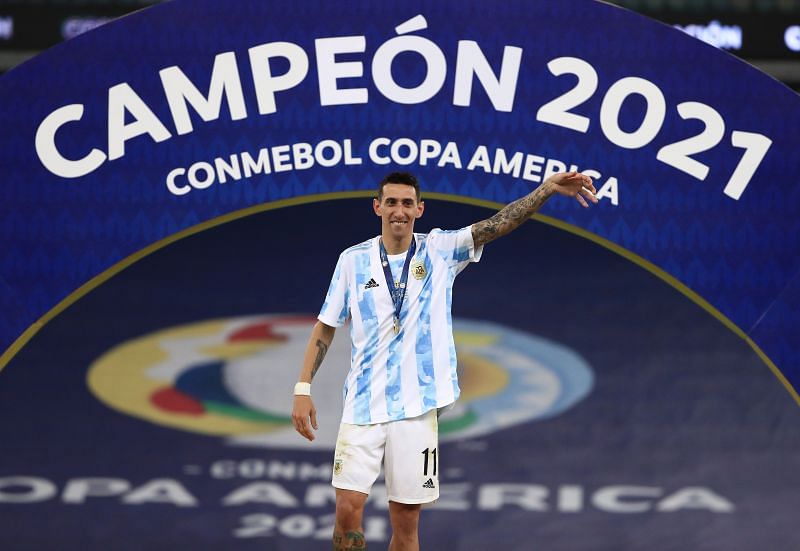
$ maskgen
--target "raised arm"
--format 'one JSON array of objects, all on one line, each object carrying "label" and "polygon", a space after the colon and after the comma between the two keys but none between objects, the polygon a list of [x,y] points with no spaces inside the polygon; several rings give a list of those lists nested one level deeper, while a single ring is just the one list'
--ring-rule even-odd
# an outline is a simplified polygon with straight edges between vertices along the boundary
[{"label": "raised arm", "polygon": [[[322,363],[334,336],[336,328],[318,321],[313,328],[305,353],[300,375],[299,382],[310,384]],[[318,427],[316,417],[316,411],[310,395],[295,395],[292,416],[295,430],[310,441],[315,439],[311,426],[315,431]]]},{"label": "raised arm", "polygon": [[472,225],[472,237],[476,248],[511,232],[528,219],[554,194],[558,194],[575,197],[584,208],[589,206],[584,197],[588,198],[592,203],[597,203],[596,192],[591,180],[588,176],[575,172],[555,174],[551,176],[537,188],[529,194],[507,205],[493,216]]}]

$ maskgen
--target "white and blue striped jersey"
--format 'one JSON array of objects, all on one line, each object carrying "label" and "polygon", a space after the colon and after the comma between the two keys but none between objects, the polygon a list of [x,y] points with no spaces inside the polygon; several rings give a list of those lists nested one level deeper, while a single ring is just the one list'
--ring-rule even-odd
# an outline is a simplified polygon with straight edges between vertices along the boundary
[{"label": "white and blue striped jersey", "polygon": [[[446,406],[454,402],[460,394],[451,313],[453,281],[470,262],[479,262],[483,247],[475,249],[470,226],[456,231],[433,230],[428,234],[415,234],[417,249],[412,261],[400,318],[401,331],[396,335],[393,327],[394,307],[386,282],[379,251],[379,236],[349,248],[341,253],[323,306],[317,319],[329,326],[340,327],[351,318],[351,366],[344,385],[344,405],[342,422],[353,424],[371,424],[416,417],[432,409]],[[392,274],[399,281],[406,252],[388,256]]]}]

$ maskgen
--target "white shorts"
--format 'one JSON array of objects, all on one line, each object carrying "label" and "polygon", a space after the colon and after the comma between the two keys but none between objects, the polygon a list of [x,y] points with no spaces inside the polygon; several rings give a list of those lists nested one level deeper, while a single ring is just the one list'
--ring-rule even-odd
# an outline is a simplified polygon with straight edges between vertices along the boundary
[{"label": "white shorts", "polygon": [[341,423],[335,450],[332,485],[339,489],[353,490],[367,494],[378,477],[383,462],[388,500],[406,504],[420,504],[435,501],[439,496],[438,420],[435,408],[419,417],[370,425],[357,425]]}]

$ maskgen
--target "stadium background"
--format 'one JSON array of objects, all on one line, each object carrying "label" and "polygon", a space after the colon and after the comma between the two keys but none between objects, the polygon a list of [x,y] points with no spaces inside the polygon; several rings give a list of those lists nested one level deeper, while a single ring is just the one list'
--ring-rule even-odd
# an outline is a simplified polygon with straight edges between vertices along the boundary
[{"label": "stadium background", "polygon": [[[501,545],[551,549],[721,549],[790,548],[795,540],[800,434],[797,405],[755,352],[722,322],[647,268],[605,248],[590,236],[545,216],[487,248],[485,259],[459,277],[454,307],[464,353],[481,348],[478,343],[524,335],[533,358],[548,342],[587,368],[580,382],[553,371],[548,382],[570,399],[539,402],[534,388],[522,406],[539,414],[512,422],[499,420],[483,435],[458,437],[442,444],[443,484],[453,492],[423,518],[422,541],[430,549],[491,549]],[[222,328],[197,327],[212,320],[245,320],[256,325],[254,343],[259,346],[259,321],[291,316],[300,324],[317,310],[339,248],[361,240],[373,223],[367,191],[348,195],[328,181],[313,201],[277,202],[273,208],[211,227],[167,245],[116,273],[57,316],[14,356],[0,375],[0,435],[7,444],[0,465],[0,539],[8,549],[71,548],[94,549],[314,549],[322,547],[332,503],[315,497],[325,484],[330,451],[293,449],[284,445],[237,441],[224,419],[214,433],[195,429],[113,402],[113,386],[137,385],[156,361],[145,356],[132,362],[130,379],[112,379],[108,388],[95,379],[105,358],[126,345],[172,330],[194,336],[225,334]],[[215,414],[273,426],[285,423],[286,408],[267,418],[242,405],[246,398],[221,392],[227,367],[256,349],[216,350],[217,364],[199,372],[203,377],[168,380]],[[487,204],[456,193],[433,193],[420,227],[460,227],[492,213]],[[501,383],[509,367],[487,350],[483,358],[494,378],[476,379],[474,403],[510,389]],[[37,13],[84,10],[112,16],[137,5],[41,3]],[[367,511],[375,539],[386,533],[385,512],[377,502]],[[246,383],[295,372],[298,366],[274,363]],[[776,3],[764,16],[785,19],[792,3]],[[318,236],[329,234],[335,226],[337,247],[318,247]],[[791,73],[794,61],[789,53],[774,69]],[[667,11],[690,19],[698,14],[689,9]],[[192,367],[179,353],[177,370]],[[18,55],[27,42],[8,43]],[[568,393],[569,384],[583,385],[583,392]],[[704,15],[720,4],[703,3]],[[748,4],[758,14],[765,3]]]}]

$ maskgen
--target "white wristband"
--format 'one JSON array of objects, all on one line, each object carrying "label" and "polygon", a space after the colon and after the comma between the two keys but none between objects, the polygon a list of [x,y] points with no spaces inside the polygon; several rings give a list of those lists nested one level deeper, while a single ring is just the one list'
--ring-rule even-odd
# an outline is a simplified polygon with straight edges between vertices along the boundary
[{"label": "white wristband", "polygon": [[311,396],[311,384],[307,382],[297,382],[294,388],[294,396]]}]

